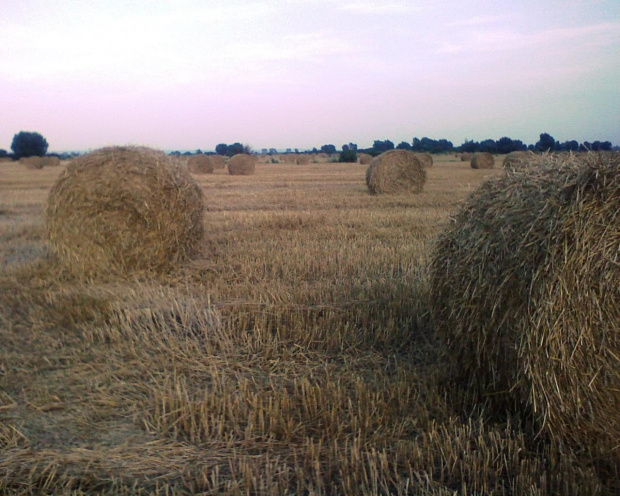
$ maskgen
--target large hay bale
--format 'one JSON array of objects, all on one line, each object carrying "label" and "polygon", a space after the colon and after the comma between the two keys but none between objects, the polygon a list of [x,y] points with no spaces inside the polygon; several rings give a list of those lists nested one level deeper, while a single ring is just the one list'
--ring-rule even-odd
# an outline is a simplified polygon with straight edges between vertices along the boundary
[{"label": "large hay bale", "polygon": [[376,157],[369,166],[366,173],[366,182],[370,192],[374,194],[385,193],[420,193],[423,189],[426,179],[426,172],[418,159],[414,153],[404,150],[391,150]]},{"label": "large hay bale", "polygon": [[460,159],[462,161],[470,162],[474,154],[468,152],[465,152],[461,154]]},{"label": "large hay bale", "polygon": [[59,157],[55,156],[46,156],[41,158],[43,158],[43,166],[48,167],[55,167],[60,166],[60,161]]},{"label": "large hay bale", "polygon": [[431,154],[429,153],[416,153],[416,156],[418,159],[422,164],[424,168],[428,168],[433,166],[433,158]]},{"label": "large hay bale", "polygon": [[470,162],[471,168],[476,169],[493,169],[495,160],[492,154],[485,152],[480,152],[482,153],[477,153],[473,155]]},{"label": "large hay bale", "polygon": [[306,154],[298,154],[296,158],[296,164],[299,165],[305,165],[309,164],[311,159],[310,155]]},{"label": "large hay bale", "polygon": [[229,174],[234,175],[250,175],[254,174],[255,170],[255,160],[250,156],[246,154],[237,154],[230,158],[228,162],[228,170]]},{"label": "large hay bale", "polygon": [[35,156],[29,157],[23,157],[19,159],[19,163],[27,169],[42,169],[45,165],[45,160],[43,157]]},{"label": "large hay bale", "polygon": [[191,173],[196,174],[206,174],[213,173],[214,169],[214,166],[210,159],[208,155],[201,154],[197,154],[189,157],[187,161],[188,168]]},{"label": "large hay bale", "polygon": [[529,151],[515,151],[507,154],[504,158],[502,164],[505,169],[513,169],[525,166],[536,158],[535,154]]},{"label": "large hay bale", "polygon": [[95,275],[100,274],[147,270],[166,271],[196,253],[203,236],[203,196],[199,187],[184,168],[175,164],[163,152],[141,147],[108,147],[77,158],[61,173],[50,192],[46,209],[48,235],[51,247],[64,265],[77,272]]},{"label": "large hay bale", "polygon": [[220,155],[211,155],[210,158],[211,162],[213,165],[214,169],[225,169],[226,167],[226,161],[224,157]]},{"label": "large hay bale", "polygon": [[359,163],[362,165],[368,165],[372,162],[373,158],[373,156],[369,154],[363,153],[359,153],[358,156]]},{"label": "large hay bale", "polygon": [[537,166],[512,172],[487,182],[472,195],[439,240],[432,258],[431,271],[433,310],[436,332],[445,342],[454,367],[464,384],[471,400],[504,407],[518,407],[554,440],[598,451],[613,450],[620,457],[620,238],[620,153],[604,155],[589,154],[579,157],[540,157]]}]

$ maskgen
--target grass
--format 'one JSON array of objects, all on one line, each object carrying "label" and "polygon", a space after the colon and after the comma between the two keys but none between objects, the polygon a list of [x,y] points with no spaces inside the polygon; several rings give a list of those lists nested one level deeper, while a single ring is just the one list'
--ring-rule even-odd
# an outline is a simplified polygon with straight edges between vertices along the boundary
[{"label": "grass", "polygon": [[612,494],[616,487],[605,467],[527,434],[517,417],[479,410],[464,412],[458,408],[459,394],[446,375],[429,316],[427,263],[433,242],[458,204],[486,178],[502,172],[498,170],[472,170],[468,163],[445,157],[429,170],[424,193],[412,196],[369,196],[364,180],[366,167],[358,164],[258,164],[255,176],[229,176],[224,169],[196,178],[205,192],[205,241],[201,257],[172,275],[139,280],[105,279],[83,282],[66,273],[46,255],[43,210],[47,192],[62,167],[33,170],[2,163],[0,170],[0,492],[15,494],[408,494],[421,495],[484,494]]}]

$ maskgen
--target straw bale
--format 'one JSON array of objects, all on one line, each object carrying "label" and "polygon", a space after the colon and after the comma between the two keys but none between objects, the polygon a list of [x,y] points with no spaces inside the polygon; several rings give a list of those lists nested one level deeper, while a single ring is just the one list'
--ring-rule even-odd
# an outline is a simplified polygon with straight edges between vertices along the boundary
[{"label": "straw bale", "polygon": [[530,160],[534,160],[537,156],[535,154],[529,151],[516,151],[508,153],[505,157],[502,164],[505,169],[514,169],[520,167],[526,166]]},{"label": "straw bale", "polygon": [[473,156],[473,154],[468,152],[465,152],[461,154],[460,159],[462,161],[467,161],[467,162],[471,160]]},{"label": "straw bale", "polygon": [[45,165],[45,161],[43,157],[35,156],[29,157],[23,157],[19,159],[19,163],[24,166],[28,169],[42,169]]},{"label": "straw bale", "polygon": [[210,159],[208,155],[201,154],[197,154],[189,157],[187,161],[189,172],[196,174],[206,174],[213,173],[214,170],[214,166]]},{"label": "straw bale", "polygon": [[422,164],[424,168],[428,168],[433,166],[433,158],[431,154],[429,153],[416,153],[416,156],[418,159]]},{"label": "straw bale", "polygon": [[404,150],[391,150],[380,155],[373,159],[366,172],[366,182],[370,192],[374,194],[385,193],[420,193],[423,189],[426,179],[426,172],[418,159],[414,153]]},{"label": "straw bale", "polygon": [[358,156],[359,163],[363,165],[368,165],[372,162],[373,158],[373,156],[369,154],[361,153]]},{"label": "straw bale", "polygon": [[59,157],[55,156],[44,156],[46,157],[42,157],[43,161],[43,166],[49,167],[53,167],[60,166],[60,161]]},{"label": "straw bale", "polygon": [[297,154],[296,161],[297,165],[305,165],[309,164],[311,159],[310,155],[306,154],[299,154],[298,156]]},{"label": "straw bale", "polygon": [[246,154],[237,154],[230,158],[228,162],[228,170],[229,174],[234,175],[250,175],[254,174],[255,170],[255,160],[250,156]]},{"label": "straw bale", "polygon": [[141,147],[108,147],[77,158],[61,173],[50,192],[46,209],[48,237],[52,250],[66,267],[77,273],[92,275],[148,270],[165,271],[173,268],[196,252],[203,237],[203,199],[202,192],[185,168],[174,163],[163,152]]},{"label": "straw bale", "polygon": [[470,162],[471,168],[478,169],[493,169],[495,160],[492,154],[485,152],[477,153],[473,155]]},{"label": "straw bale", "polygon": [[210,159],[213,165],[214,169],[225,169],[226,167],[226,161],[224,157],[220,155],[212,155],[211,154]]},{"label": "straw bale", "polygon": [[506,407],[516,408],[554,441],[599,453],[615,450],[616,457],[620,454],[620,277],[620,153],[561,157],[539,156],[537,166],[513,171],[487,182],[472,195],[438,241],[431,261],[431,279],[434,320],[437,334],[447,345],[449,361],[472,401],[490,403],[494,409]]}]

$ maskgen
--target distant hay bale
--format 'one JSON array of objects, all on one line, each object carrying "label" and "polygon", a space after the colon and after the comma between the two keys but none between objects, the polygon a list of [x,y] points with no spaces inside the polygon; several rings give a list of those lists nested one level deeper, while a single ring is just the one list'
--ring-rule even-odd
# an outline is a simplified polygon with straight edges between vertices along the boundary
[{"label": "distant hay bale", "polygon": [[535,167],[513,171],[485,183],[472,195],[439,240],[431,261],[431,281],[434,319],[437,333],[447,345],[452,364],[472,401],[519,408],[554,440],[601,452],[614,450],[620,461],[620,226],[620,153],[562,157],[540,157]]},{"label": "distant hay bale", "polygon": [[426,172],[418,159],[414,153],[404,150],[392,150],[375,157],[369,166],[366,173],[366,182],[370,192],[374,194],[387,193],[420,193],[423,189],[426,179]]},{"label": "distant hay bale", "polygon": [[214,169],[225,169],[226,167],[226,161],[224,157],[220,155],[211,155],[210,158],[211,162],[213,165]]},{"label": "distant hay bale", "polygon": [[480,152],[482,153],[477,153],[473,155],[470,162],[471,168],[476,169],[493,169],[495,160],[492,154],[485,152]]},{"label": "distant hay bale", "polygon": [[287,154],[283,154],[283,158],[284,162],[294,164],[296,163],[297,156],[293,153],[289,153]]},{"label": "distant hay bale", "polygon": [[470,162],[474,154],[471,153],[466,152],[461,154],[460,159],[462,161]]},{"label": "distant hay bale", "polygon": [[201,154],[197,154],[189,157],[187,161],[189,172],[196,174],[209,174],[214,172],[214,166],[210,159],[208,155]]},{"label": "distant hay bale", "polygon": [[429,153],[416,153],[416,156],[418,159],[422,164],[424,168],[428,168],[433,166],[433,158],[431,154]]},{"label": "distant hay bale", "polygon": [[43,157],[35,156],[29,157],[23,157],[19,159],[19,163],[27,169],[42,169],[45,165],[45,160]]},{"label": "distant hay bale", "polygon": [[60,166],[60,161],[59,157],[55,156],[44,156],[46,157],[41,157],[43,158],[43,162],[45,167],[55,167]]},{"label": "distant hay bale", "polygon": [[512,169],[528,165],[526,164],[537,157],[534,153],[527,151],[516,151],[508,153],[505,157],[502,164],[505,169]]},{"label": "distant hay bale", "polygon": [[173,268],[196,252],[203,236],[203,198],[201,190],[186,170],[169,159],[163,152],[141,147],[108,147],[79,157],[61,173],[49,194],[46,211],[48,237],[52,250],[64,265],[76,272],[94,275],[146,270],[163,271]]},{"label": "distant hay bale", "polygon": [[363,165],[367,165],[371,163],[373,159],[373,156],[369,154],[361,153],[358,156],[359,163]]},{"label": "distant hay bale", "polygon": [[297,155],[296,160],[297,165],[306,165],[310,163],[311,159],[310,155],[306,154],[301,154]]},{"label": "distant hay bale", "polygon": [[246,154],[237,154],[230,158],[228,162],[228,170],[229,174],[234,175],[250,175],[254,174],[255,170],[255,160],[250,156]]}]

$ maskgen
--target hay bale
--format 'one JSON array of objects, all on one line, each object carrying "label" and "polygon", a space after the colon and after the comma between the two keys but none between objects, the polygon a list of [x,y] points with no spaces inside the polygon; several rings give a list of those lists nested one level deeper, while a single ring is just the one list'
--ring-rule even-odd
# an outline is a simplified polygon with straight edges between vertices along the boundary
[{"label": "hay bale", "polygon": [[299,165],[305,165],[309,164],[311,159],[310,155],[306,154],[298,154],[296,158],[296,164]]},{"label": "hay bale", "polygon": [[53,251],[64,265],[76,272],[92,275],[147,270],[166,271],[191,256],[197,251],[203,236],[203,198],[201,190],[185,169],[172,162],[163,152],[141,147],[110,147],[101,149],[78,158],[61,173],[50,192],[46,209],[48,238]]},{"label": "hay bale", "polygon": [[214,166],[210,159],[208,155],[201,154],[197,154],[189,157],[187,161],[188,170],[194,174],[209,174],[214,172]]},{"label": "hay bale", "polygon": [[494,158],[492,154],[485,152],[481,153],[477,153],[473,155],[470,162],[471,168],[476,169],[494,169]]},{"label": "hay bale", "polygon": [[230,158],[228,162],[228,170],[229,174],[234,175],[250,175],[254,174],[255,170],[255,160],[250,156],[246,154],[237,154]]},{"label": "hay bale", "polygon": [[416,156],[418,159],[422,164],[424,168],[428,168],[433,166],[433,158],[431,154],[429,153],[416,153]]},{"label": "hay bale", "polygon": [[35,156],[29,157],[23,157],[19,159],[19,163],[27,168],[32,170],[37,169],[42,169],[45,165],[45,160],[43,157]]},{"label": "hay bale", "polygon": [[226,161],[224,157],[220,155],[211,155],[210,158],[211,162],[213,165],[214,169],[225,169],[226,167]]},{"label": "hay bale", "polygon": [[600,451],[615,449],[615,454],[620,456],[620,331],[620,153],[604,155],[592,154],[559,158],[541,156],[535,167],[514,171],[487,182],[473,194],[438,241],[431,263],[433,313],[437,334],[447,344],[453,367],[462,381],[470,400],[503,407],[516,407],[556,441]]},{"label": "hay bale", "polygon": [[525,166],[532,160],[536,158],[535,154],[529,151],[515,151],[507,154],[504,158],[502,164],[505,169],[513,169]]},{"label": "hay bale", "polygon": [[46,156],[42,157],[44,167],[55,167],[60,166],[60,161],[59,157],[55,156]]},{"label": "hay bale", "polygon": [[373,158],[373,156],[369,154],[361,153],[358,156],[359,163],[363,165],[368,165],[372,162]]},{"label": "hay bale", "polygon": [[468,152],[466,152],[461,154],[460,159],[462,161],[466,161],[468,162],[472,160],[473,154]]},{"label": "hay bale", "polygon": [[414,153],[404,150],[391,150],[380,155],[373,159],[366,172],[366,182],[370,192],[374,194],[385,193],[420,193],[426,181],[426,172],[418,159]]}]

